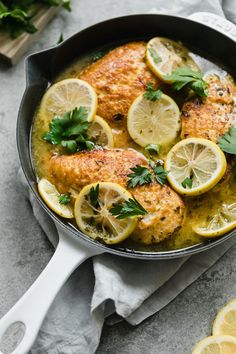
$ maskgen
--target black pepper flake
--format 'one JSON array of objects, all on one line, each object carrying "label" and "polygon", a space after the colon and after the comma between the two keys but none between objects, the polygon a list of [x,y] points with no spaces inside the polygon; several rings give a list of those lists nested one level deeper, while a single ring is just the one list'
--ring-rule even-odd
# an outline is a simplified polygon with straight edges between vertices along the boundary
[{"label": "black pepper flake", "polygon": [[184,110],[183,109],[182,114],[183,116],[187,118],[191,115],[186,111]]},{"label": "black pepper flake", "polygon": [[124,119],[124,115],[120,113],[118,113],[114,115],[113,118],[115,121],[122,121]]}]

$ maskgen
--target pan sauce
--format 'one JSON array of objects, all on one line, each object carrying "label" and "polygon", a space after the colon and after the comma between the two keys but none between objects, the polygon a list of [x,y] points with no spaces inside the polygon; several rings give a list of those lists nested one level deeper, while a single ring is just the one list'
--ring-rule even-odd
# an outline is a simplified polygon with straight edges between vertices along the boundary
[{"label": "pan sauce", "polygon": [[[183,226],[177,234],[158,244],[147,246],[133,242],[132,238],[128,238],[123,244],[119,244],[119,248],[124,247],[131,249],[146,251],[162,251],[185,248],[207,240],[196,234],[192,230],[192,225],[205,218],[211,213],[215,211],[225,202],[229,202],[236,201],[236,179],[233,174],[228,178],[221,182],[214,188],[208,192],[198,197],[182,197],[186,206],[186,216]],[[36,174],[39,179],[43,177],[50,179],[44,167],[46,161],[53,150],[59,152],[58,148],[47,143],[41,138],[43,133],[48,130],[48,122],[37,112],[35,116],[32,131],[32,159]],[[56,78],[55,82],[68,78],[78,77],[80,72],[91,63],[94,53],[92,53],[88,56],[81,58],[70,66]],[[134,143],[131,139],[128,141],[122,139],[121,129],[127,129],[125,123],[118,122],[111,125],[114,135],[115,147],[134,148],[142,152],[142,148]],[[203,73],[211,71],[217,72],[220,75],[226,76],[228,74],[218,66],[206,59],[192,53],[193,58],[199,66]],[[182,101],[181,97],[172,91],[169,91],[170,96],[174,98],[181,107]],[[160,158],[164,158],[167,152],[163,150]]]}]

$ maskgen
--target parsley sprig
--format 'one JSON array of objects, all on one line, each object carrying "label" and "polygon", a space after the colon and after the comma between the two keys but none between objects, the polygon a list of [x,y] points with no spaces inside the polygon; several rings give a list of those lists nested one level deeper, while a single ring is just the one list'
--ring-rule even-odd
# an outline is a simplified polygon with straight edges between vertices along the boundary
[{"label": "parsley sprig", "polygon": [[60,194],[58,198],[59,199],[59,203],[65,205],[69,204],[71,201],[71,193],[67,193],[65,194]]},{"label": "parsley sprig", "polygon": [[154,48],[149,48],[148,50],[155,64],[157,64],[163,61],[162,60],[162,59],[158,54]]},{"label": "parsley sprig", "polygon": [[169,172],[164,170],[164,168],[160,162],[154,163],[155,162],[151,160],[150,167],[153,171],[153,173],[151,172],[149,168],[143,166],[137,165],[131,169],[134,173],[129,174],[128,177],[129,177],[128,184],[128,188],[134,188],[139,185],[142,186],[142,185],[152,183],[155,179],[162,187],[166,182],[168,173]]},{"label": "parsley sprig", "polygon": [[154,168],[154,172],[156,180],[159,184],[163,186],[166,182],[168,173],[170,172],[166,171],[165,172],[163,165],[159,162],[158,162],[156,167]]},{"label": "parsley sprig", "polygon": [[158,89],[157,90],[155,89],[154,88],[152,83],[148,83],[146,86],[146,90],[144,94],[143,93],[143,97],[147,99],[148,100],[152,101],[156,101],[160,99],[163,93],[162,90]]},{"label": "parsley sprig", "polygon": [[233,127],[233,126],[229,128],[228,132],[227,132],[222,136],[219,138],[218,139],[218,144],[221,149],[222,150],[227,153],[235,155],[236,153],[236,127]]},{"label": "parsley sprig", "polygon": [[99,184],[98,184],[94,187],[93,185],[90,189],[89,195],[90,201],[93,207],[94,206],[96,209],[99,205]]},{"label": "parsley sprig", "polygon": [[90,123],[87,120],[87,111],[85,107],[80,107],[66,113],[62,116],[57,116],[50,122],[49,127],[49,131],[44,133],[42,137],[46,141],[54,145],[60,145],[66,149],[69,153],[73,153],[77,151],[86,150],[91,150],[96,146],[93,142],[88,139],[87,132]]},{"label": "parsley sprig", "polygon": [[128,174],[130,175],[127,176],[131,179],[128,180],[128,188],[134,188],[138,185],[142,185],[150,183],[154,181],[154,178],[150,171],[147,167],[139,166],[141,165],[135,165],[137,166],[130,169],[135,173]]},{"label": "parsley sprig", "polygon": [[202,97],[206,97],[207,95],[207,91],[208,85],[206,81],[204,80],[202,75],[200,72],[194,71],[188,67],[180,67],[168,75],[165,75],[165,80],[172,82],[172,88],[178,91],[187,86],[189,88],[193,90],[198,96]]},{"label": "parsley sprig", "polygon": [[110,213],[118,219],[123,219],[134,216],[140,216],[144,215],[148,213],[138,201],[134,198],[129,198],[129,199],[125,201],[121,204],[114,204],[112,208],[110,209]]},{"label": "parsley sprig", "polygon": [[[114,203],[110,209],[109,211],[111,215],[115,216],[118,219],[124,219],[129,217],[143,215],[147,214],[147,212],[142,206],[136,199],[129,198],[128,200],[127,200],[122,203]],[[99,184],[90,188],[89,195],[90,202],[95,208],[99,208]]]},{"label": "parsley sprig", "polygon": [[181,184],[183,184],[181,185],[185,188],[189,187],[187,188],[191,189],[192,188],[192,184],[193,182],[191,178],[190,177],[186,177]]},{"label": "parsley sprig", "polygon": [[24,32],[31,33],[31,34],[37,31],[37,28],[32,24],[33,15],[29,14],[29,12],[34,4],[43,4],[51,6],[58,6],[62,5],[65,9],[69,11],[71,10],[70,5],[70,0],[10,0],[12,1],[6,0],[0,0],[0,29],[3,29],[9,32],[12,38],[16,38]]}]

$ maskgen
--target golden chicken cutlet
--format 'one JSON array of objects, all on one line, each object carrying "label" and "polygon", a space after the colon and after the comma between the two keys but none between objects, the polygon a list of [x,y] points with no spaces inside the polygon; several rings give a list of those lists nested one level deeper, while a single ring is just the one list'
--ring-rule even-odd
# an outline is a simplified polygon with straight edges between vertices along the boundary
[{"label": "golden chicken cutlet", "polygon": [[115,147],[122,147],[126,146],[130,139],[127,131],[126,122],[127,114],[130,106],[136,97],[145,91],[146,86],[149,82],[153,83],[154,87],[158,87],[158,80],[148,67],[145,61],[146,42],[129,42],[112,50],[102,58],[92,64],[81,73],[79,78],[88,82],[95,90],[98,96],[98,107],[97,114],[103,118],[110,124],[114,131]]},{"label": "golden chicken cutlet", "polygon": [[183,106],[181,119],[182,121],[182,127],[181,138],[186,138],[195,137],[208,139],[214,142],[217,142],[218,137],[226,133],[231,125],[236,126],[236,89],[234,83],[221,80],[217,75],[209,75],[206,80],[208,83],[208,96],[203,99],[196,97],[189,99]]},{"label": "golden chicken cutlet", "polygon": [[[148,167],[148,162],[144,156],[135,150],[129,149],[105,149],[103,150],[95,150],[88,152],[83,152],[72,155],[53,156],[48,163],[48,167],[52,181],[61,193],[69,191],[75,195],[85,186],[91,183],[102,182],[116,182],[127,189],[128,174],[132,172],[130,168],[140,165]],[[136,187],[128,190],[149,213],[140,219],[134,232],[134,238],[138,241],[146,244],[157,243],[172,235],[179,230],[183,222],[185,209],[184,204],[180,196],[176,193],[167,185],[162,186],[156,182],[150,184]]]}]

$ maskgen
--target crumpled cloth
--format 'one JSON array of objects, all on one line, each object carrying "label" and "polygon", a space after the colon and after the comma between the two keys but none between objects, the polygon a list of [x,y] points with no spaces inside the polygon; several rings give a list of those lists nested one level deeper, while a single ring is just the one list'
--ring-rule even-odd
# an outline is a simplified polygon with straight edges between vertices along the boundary
[{"label": "crumpled cloth", "polygon": [[[122,258],[108,254],[97,255],[88,260],[75,271],[60,291],[50,309],[44,321],[38,336],[30,354],[93,354],[98,347],[104,320],[111,324],[124,319],[132,325],[137,325],[149,316],[157,312],[164,307],[211,266],[236,242],[233,238],[218,246],[208,251],[188,258],[160,261],[144,261]],[[160,0],[153,4],[157,7],[151,11],[187,15],[198,11],[209,11],[226,17],[230,20],[236,22],[236,0],[174,0],[170,1]],[[24,187],[26,197],[30,200],[35,216],[51,243],[55,246],[58,239],[57,229],[52,221],[31,194],[22,172],[20,171],[19,178]]]}]

